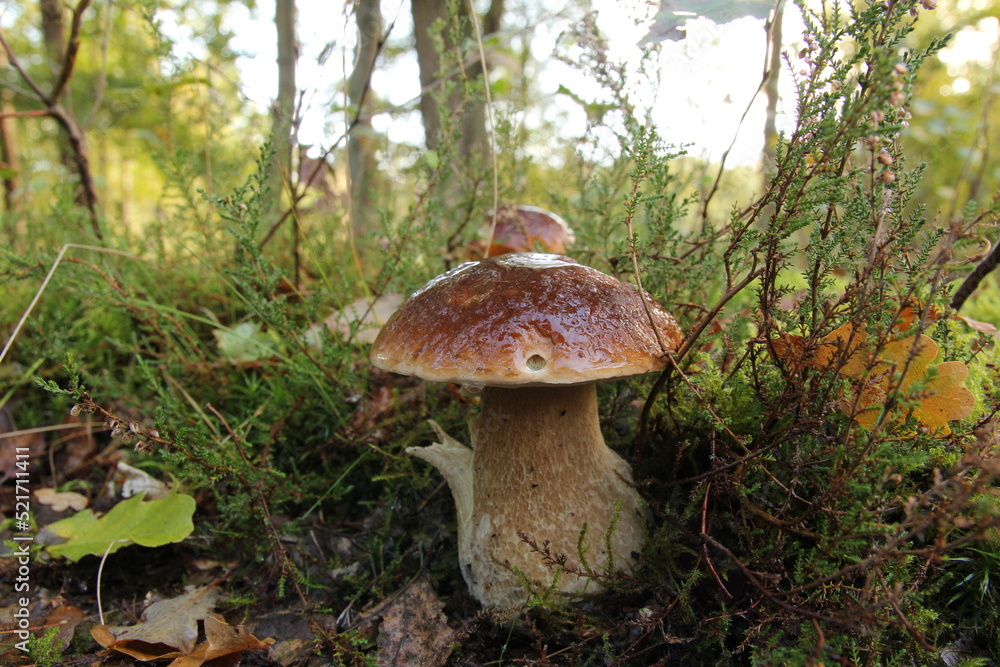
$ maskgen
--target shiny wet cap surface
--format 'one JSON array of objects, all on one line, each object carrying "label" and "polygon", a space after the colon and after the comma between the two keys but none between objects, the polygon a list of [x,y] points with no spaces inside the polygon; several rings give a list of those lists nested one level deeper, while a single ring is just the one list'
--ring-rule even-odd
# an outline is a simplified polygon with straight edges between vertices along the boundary
[{"label": "shiny wet cap surface", "polygon": [[[581,383],[640,374],[662,369],[666,362],[637,288],[559,254],[515,253],[461,265],[437,277],[407,299],[386,324],[373,345],[370,359],[378,368],[427,380],[498,386]],[[675,350],[683,337],[674,319],[647,295],[649,310],[667,350]]]}]

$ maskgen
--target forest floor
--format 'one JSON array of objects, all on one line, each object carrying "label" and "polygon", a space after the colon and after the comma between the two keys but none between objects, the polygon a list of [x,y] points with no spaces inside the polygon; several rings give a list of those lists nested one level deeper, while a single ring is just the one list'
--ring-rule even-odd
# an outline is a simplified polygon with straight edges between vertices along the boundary
[{"label": "forest floor", "polygon": [[[291,527],[289,516],[271,515],[261,522],[259,541],[220,532],[212,527],[219,511],[215,489],[190,490],[198,504],[191,537],[153,548],[130,544],[105,555],[87,555],[74,562],[47,552],[54,539],[45,527],[78,513],[73,492],[37,493],[52,481],[47,470],[62,469],[60,488],[91,489],[89,509],[104,516],[120,501],[109,489],[146,483],[143,476],[119,465],[131,449],[98,426],[85,427],[82,417],[67,417],[60,436],[48,445],[42,433],[4,437],[0,467],[0,513],[14,517],[25,486],[18,484],[18,451],[30,452],[28,501],[33,523],[29,540],[12,519],[3,524],[0,578],[0,665],[126,665],[146,661],[177,667],[208,665],[378,665],[607,664],[607,656],[624,653],[639,635],[633,620],[657,605],[642,595],[595,598],[577,605],[528,608],[510,617],[483,610],[468,592],[457,565],[452,498],[444,482],[417,497],[404,486],[380,500],[357,503],[345,498],[325,514],[315,513]],[[455,399],[455,389],[442,386],[431,400]],[[370,403],[358,408],[370,416],[379,411]],[[269,538],[272,527],[280,537],[280,549]],[[291,562],[301,576],[289,576]]]}]

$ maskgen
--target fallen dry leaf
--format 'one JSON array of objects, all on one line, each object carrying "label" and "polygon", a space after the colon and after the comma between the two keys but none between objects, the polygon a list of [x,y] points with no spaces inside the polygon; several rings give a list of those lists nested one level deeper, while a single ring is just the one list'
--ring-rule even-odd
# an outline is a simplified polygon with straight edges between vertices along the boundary
[{"label": "fallen dry leaf", "polygon": [[[199,667],[209,664],[213,667],[221,667],[238,664],[243,650],[267,650],[275,641],[271,638],[259,640],[240,626],[232,627],[220,616],[210,613],[219,595],[214,588],[193,589],[180,597],[153,603],[143,614],[141,622],[133,626],[117,627],[98,625],[92,628],[92,637],[105,648],[105,654],[123,653],[141,661],[172,660],[167,667]],[[198,643],[198,624],[200,620],[204,629],[205,640]]]},{"label": "fallen dry leaf", "polygon": [[52,442],[52,447],[57,449],[57,464],[68,473],[77,470],[92,461],[98,452],[98,445],[95,433],[101,428],[95,423],[88,423],[73,415],[67,415],[61,424],[67,428],[60,437]]},{"label": "fallen dry leaf", "polygon": [[807,366],[826,370],[838,366],[838,361],[843,360],[843,367],[853,369],[861,368],[865,362],[863,353],[864,333],[856,333],[852,325],[848,323],[836,329],[814,346],[810,347],[805,337],[784,333],[770,340],[776,355],[793,370],[800,370]]},{"label": "fallen dry leaf", "polygon": [[219,617],[212,615],[204,620],[204,625],[207,647],[206,654],[206,660],[215,660],[223,656],[236,655],[243,651],[250,650],[266,650],[276,641],[272,638],[260,640],[245,630],[244,626],[231,626]]},{"label": "fallen dry leaf", "polygon": [[996,326],[991,323],[978,321],[962,315],[956,315],[957,318],[974,330],[988,335],[997,336],[1000,332]]},{"label": "fallen dry leaf", "polygon": [[87,497],[79,493],[70,491],[58,492],[54,489],[50,488],[39,488],[34,491],[34,495],[40,504],[48,506],[56,512],[62,512],[68,509],[72,509],[75,511],[81,511],[87,507],[89,503]]},{"label": "fallen dry leaf", "polygon": [[389,317],[397,310],[404,300],[404,294],[391,293],[378,296],[373,300],[369,298],[361,298],[346,305],[343,309],[336,311],[320,323],[312,325],[306,334],[307,342],[314,347],[320,347],[320,331],[324,326],[338,333],[345,339],[349,339],[358,344],[371,344]]},{"label": "fallen dry leaf", "polygon": [[[26,461],[43,455],[45,451],[45,440],[41,432],[19,432],[15,424],[12,414],[12,401],[0,407],[0,483],[16,476],[18,472],[23,472]],[[18,454],[28,453],[28,459],[18,457]]]},{"label": "fallen dry leaf", "polygon": [[865,346],[866,336],[863,330],[858,331],[849,321],[833,331],[820,341],[814,356],[813,365],[824,370],[834,368],[842,375],[849,377],[856,378],[862,374],[867,366],[868,360],[868,354]]},{"label": "fallen dry leaf", "polygon": [[800,370],[806,366],[812,365],[816,350],[807,350],[807,342],[804,337],[791,334],[783,333],[769,340],[777,358],[794,371]]},{"label": "fallen dry leaf", "polygon": [[905,333],[917,322],[924,319],[927,323],[937,321],[940,317],[940,313],[938,309],[932,306],[928,308],[922,305],[907,305],[902,308],[894,324],[894,329],[901,333]]},{"label": "fallen dry leaf", "polygon": [[131,626],[118,626],[96,625],[92,628],[92,637],[110,652],[115,651],[128,654],[140,660],[150,660],[179,657],[191,653],[198,641],[198,628],[197,621],[206,618],[214,607],[219,596],[217,590],[211,587],[194,589],[178,597],[153,603],[143,612],[141,622]]},{"label": "fallen dry leaf", "polygon": [[[942,436],[950,434],[949,421],[969,417],[974,407],[974,395],[963,386],[969,370],[963,363],[955,361],[931,365],[938,353],[938,345],[926,335],[911,336],[888,342],[874,355],[869,351],[865,333],[848,322],[829,334],[810,351],[804,338],[785,334],[771,340],[775,353],[793,369],[810,366],[822,369],[835,369],[838,374],[855,381],[855,398],[841,400],[841,407],[865,428],[873,429],[888,399],[890,390],[898,390],[903,397],[914,396],[919,402],[907,412],[890,416],[897,421],[910,414],[925,428]],[[901,378],[894,378],[896,373],[903,373]]]},{"label": "fallen dry leaf", "polygon": [[432,667],[444,664],[451,652],[453,633],[447,623],[447,617],[441,612],[444,606],[435,593],[426,577],[422,576],[402,591],[392,603],[382,611],[382,619],[377,640],[377,665],[388,667],[400,665],[419,665],[423,667]]},{"label": "fallen dry leaf", "polygon": [[903,372],[897,387],[903,397],[914,395],[919,402],[909,411],[918,422],[932,432],[944,435],[951,433],[948,421],[964,418],[971,414],[975,404],[974,395],[963,386],[969,370],[963,363],[954,361],[931,365],[938,354],[938,346],[931,338],[921,335],[888,342],[880,351],[867,377],[853,376],[865,383],[858,405],[860,409],[855,418],[859,423],[869,429],[873,428],[881,411],[876,409],[884,405],[896,372]]},{"label": "fallen dry leaf", "polygon": [[200,643],[187,655],[175,657],[167,667],[200,667],[205,664],[214,667],[226,667],[238,665],[244,650],[267,650],[274,643],[273,639],[258,640],[241,626],[235,627],[229,625],[220,617],[213,614],[203,620],[206,641]]},{"label": "fallen dry leaf", "polygon": [[146,500],[153,500],[167,496],[170,492],[169,488],[163,483],[142,470],[138,469],[118,460],[114,480],[122,485],[121,494],[123,498],[128,498],[144,491]]}]

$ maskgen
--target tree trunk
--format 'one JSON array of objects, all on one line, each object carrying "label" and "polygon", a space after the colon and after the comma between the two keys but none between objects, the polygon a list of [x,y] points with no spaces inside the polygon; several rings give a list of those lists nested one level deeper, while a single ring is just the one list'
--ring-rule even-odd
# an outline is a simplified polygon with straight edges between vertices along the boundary
[{"label": "tree trunk", "polygon": [[348,95],[353,117],[357,117],[348,137],[348,157],[351,188],[350,217],[353,236],[359,238],[372,228],[377,216],[373,196],[376,186],[375,140],[369,110],[371,76],[382,38],[383,26],[379,0],[357,0],[355,4],[358,43],[354,67],[348,83]]},{"label": "tree trunk", "polygon": [[430,30],[437,19],[444,20],[446,15],[445,4],[437,0],[411,0],[411,9],[414,26],[415,47],[419,69],[419,79],[421,87],[420,110],[425,133],[425,144],[428,150],[435,150],[439,142],[441,126],[435,96],[440,73],[440,57]]},{"label": "tree trunk", "polygon": [[[18,186],[18,175],[19,163],[16,136],[15,119],[11,117],[3,117],[3,113],[13,113],[12,91],[5,87],[0,87],[0,170],[3,170],[3,197],[4,211],[11,212],[15,207],[15,192]],[[0,70],[8,65],[5,49],[0,48]],[[13,218],[11,218],[10,242],[14,242]]]},{"label": "tree trunk", "polygon": [[[463,118],[462,129],[462,140],[460,144],[460,154],[464,157],[475,155],[487,156],[490,151],[490,139],[486,122],[487,115],[484,98],[477,98],[467,103],[467,111]],[[504,7],[504,0],[492,0],[489,8],[486,13],[481,19],[481,30],[483,37],[499,31],[501,19]],[[483,65],[480,59],[478,47],[472,53],[474,60],[473,64],[467,68],[467,72],[470,79],[475,80],[481,78],[483,74]],[[475,38],[474,31],[471,37]]]},{"label": "tree trunk", "polygon": [[[40,6],[43,38],[47,61],[51,75],[51,81],[55,81],[58,76],[63,64],[65,56],[65,24],[60,0],[40,0]],[[60,163],[71,169],[76,169],[75,159],[69,147],[61,141],[59,145]],[[77,202],[82,203],[78,195]],[[54,102],[61,103],[61,99]]]},{"label": "tree trunk", "polygon": [[274,153],[272,183],[274,201],[279,201],[292,172],[292,157],[295,144],[295,134],[294,119],[297,93],[296,76],[296,65],[298,50],[296,35],[296,13],[295,0],[276,0],[275,9],[275,22],[277,39],[278,91],[272,107],[273,119],[273,141]]},{"label": "tree trunk", "polygon": [[65,49],[64,21],[61,2],[57,0],[40,0],[40,5],[42,21],[42,29],[44,42],[49,64],[52,69],[54,79],[63,62]]},{"label": "tree trunk", "polygon": [[[436,150],[440,141],[443,113],[460,117],[461,138],[458,147],[458,156],[463,159],[486,154],[488,147],[488,138],[485,125],[485,106],[481,99],[469,100],[460,81],[448,98],[444,109],[439,108],[438,100],[445,79],[454,80],[465,76],[471,81],[482,76],[482,70],[477,49],[461,55],[465,60],[456,71],[442,71],[441,61],[431,29],[438,18],[447,23],[449,16],[447,3],[440,0],[411,0],[411,8],[413,17],[415,42],[422,90],[420,106],[425,132],[425,144],[429,150]],[[489,10],[483,18],[483,36],[498,31],[505,0],[492,0]],[[469,8],[467,0],[457,0],[456,18],[463,22],[462,39],[475,39],[469,21]],[[447,28],[443,33],[444,39],[443,48],[447,50],[460,48],[447,38],[450,32]]]},{"label": "tree trunk", "polygon": [[764,186],[766,188],[771,172],[775,165],[777,136],[776,123],[777,105],[779,97],[778,81],[782,65],[781,53],[782,43],[783,3],[775,11],[770,28],[769,42],[770,48],[768,68],[768,76],[765,86],[766,102],[766,115],[764,127],[764,146],[762,155]]},{"label": "tree trunk", "polygon": [[79,49],[81,18],[84,12],[91,5],[91,0],[80,0],[72,13],[71,31],[68,42],[65,37],[65,26],[62,5],[58,0],[40,0],[43,33],[47,53],[53,73],[53,90],[47,97],[43,95],[40,100],[48,107],[48,113],[64,131],[67,141],[59,144],[60,157],[64,165],[79,174],[80,183],[76,196],[76,203],[88,210],[92,231],[98,239],[103,238],[97,213],[98,202],[95,185],[90,170],[85,133],[76,119],[71,106],[68,88]]}]

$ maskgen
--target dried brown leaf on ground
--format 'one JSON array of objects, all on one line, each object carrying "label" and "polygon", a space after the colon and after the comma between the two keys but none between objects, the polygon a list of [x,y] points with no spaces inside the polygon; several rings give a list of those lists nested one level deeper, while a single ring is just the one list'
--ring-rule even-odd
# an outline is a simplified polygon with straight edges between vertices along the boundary
[{"label": "dried brown leaf on ground", "polygon": [[60,436],[51,442],[50,446],[56,453],[56,461],[59,471],[65,475],[69,475],[73,472],[92,462],[98,454],[98,443],[94,433],[103,430],[103,426],[92,422],[87,422],[88,416],[83,419],[68,414],[61,424],[65,427]]},{"label": "dried brown leaf on ground", "polygon": [[209,587],[194,589],[178,597],[153,603],[143,612],[141,622],[131,626],[95,625],[92,629],[92,637],[106,649],[106,653],[117,652],[124,653],[141,660],[150,660],[181,657],[192,652],[198,642],[198,622],[210,614],[220,596],[216,588]]},{"label": "dried brown leaf on ground", "polygon": [[981,333],[993,336],[997,336],[1000,335],[1000,330],[998,330],[997,326],[991,323],[978,321],[962,315],[956,315],[957,318],[962,321],[972,329]]},{"label": "dried brown leaf on ground", "polygon": [[117,461],[113,481],[121,485],[121,494],[124,499],[144,492],[147,501],[165,497],[171,493],[167,485],[142,470],[136,468],[122,461]]},{"label": "dried brown leaf on ground", "polygon": [[[143,613],[143,622],[126,628],[97,625],[92,630],[92,636],[106,649],[104,654],[123,653],[141,661],[172,659],[167,667],[221,667],[238,664],[242,653],[248,650],[268,650],[275,640],[270,638],[260,640],[245,630],[243,626],[230,626],[220,615],[208,613],[219,595],[213,588],[195,589],[180,597],[155,603]],[[204,630],[204,640],[197,644],[199,620]]]},{"label": "dried brown leaf on ground", "polygon": [[189,654],[175,657],[168,667],[226,667],[238,665],[243,651],[250,650],[268,650],[275,641],[270,638],[260,641],[241,626],[233,627],[217,615],[213,614],[203,620],[206,640],[198,644]]},{"label": "dried brown leaf on ground", "polygon": [[436,595],[426,576],[421,576],[402,591],[381,613],[382,619],[377,640],[377,665],[387,667],[401,665],[410,665],[416,667],[433,667],[444,664],[452,650],[453,631],[449,628],[446,615],[442,613],[444,604]]},{"label": "dried brown leaf on ground", "polygon": [[269,651],[268,657],[275,665],[294,666],[306,665],[316,654],[317,633],[334,635],[338,632],[337,619],[332,616],[311,612],[305,605],[282,606],[270,612],[258,614],[248,620],[248,631],[257,636],[273,637],[277,638]]},{"label": "dried brown leaf on ground", "polygon": [[[854,419],[870,430],[874,427],[886,397],[892,389],[897,389],[904,398],[912,394],[917,402],[908,411],[925,429],[946,436],[951,432],[948,422],[970,416],[975,406],[974,395],[963,386],[969,372],[964,363],[953,361],[930,365],[938,355],[938,345],[924,334],[891,341],[882,347],[866,377],[856,376],[866,384]],[[896,421],[904,415],[901,410],[889,417]],[[895,373],[903,373],[897,383]],[[865,400],[865,391],[871,396],[871,400]]]},{"label": "dried brown leaf on ground", "polygon": [[243,651],[252,650],[266,650],[276,641],[272,638],[258,639],[247,631],[242,625],[234,627],[225,622],[222,618],[213,614],[204,620],[204,626],[207,646],[206,655],[206,661],[212,661],[227,656],[236,656]]},{"label": "dried brown leaf on ground", "polygon": [[858,335],[852,324],[848,323],[836,329],[817,343],[810,345],[807,338],[793,334],[783,333],[770,340],[776,357],[793,371],[798,371],[808,366],[824,370],[834,367],[838,362],[843,361],[844,367],[850,370],[863,366],[865,358],[863,353],[864,337],[863,331]]}]

